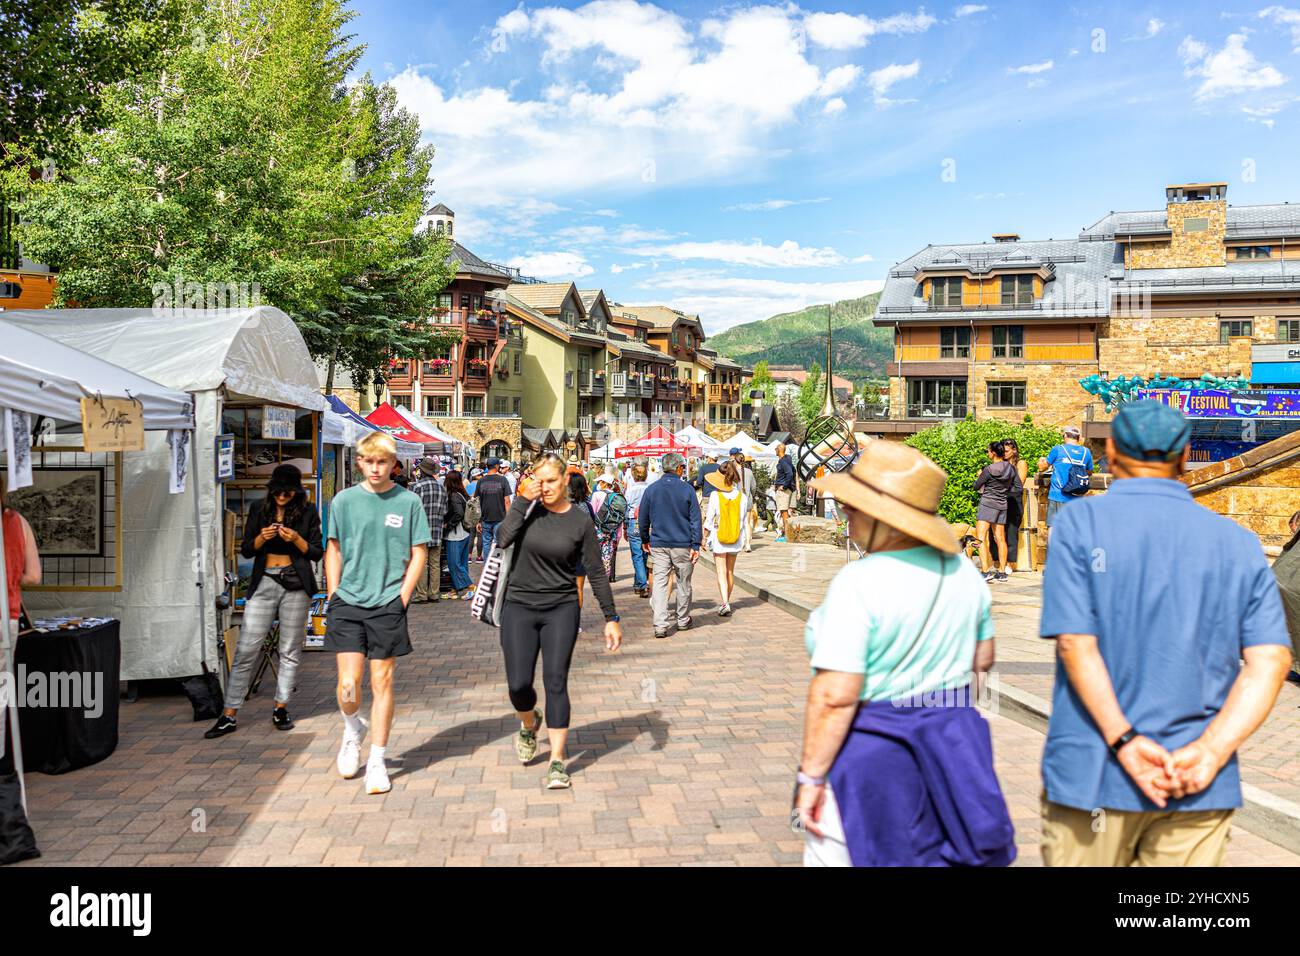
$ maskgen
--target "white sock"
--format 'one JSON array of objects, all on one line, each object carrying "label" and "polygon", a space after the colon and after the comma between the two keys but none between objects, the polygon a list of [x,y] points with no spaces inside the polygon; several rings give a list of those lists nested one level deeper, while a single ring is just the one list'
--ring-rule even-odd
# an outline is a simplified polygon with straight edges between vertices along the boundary
[{"label": "white sock", "polygon": [[359,709],[357,713],[351,714],[343,713],[343,718],[348,731],[354,735],[359,734],[362,728]]},{"label": "white sock", "polygon": [[382,747],[372,744],[368,761],[368,766],[378,765],[383,767],[386,751],[386,747]]}]

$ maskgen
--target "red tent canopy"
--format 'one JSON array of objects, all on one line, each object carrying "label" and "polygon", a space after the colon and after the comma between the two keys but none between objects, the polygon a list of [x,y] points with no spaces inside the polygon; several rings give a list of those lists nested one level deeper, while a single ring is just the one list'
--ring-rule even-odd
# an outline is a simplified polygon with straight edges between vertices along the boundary
[{"label": "red tent canopy", "polygon": [[699,447],[681,443],[672,433],[662,426],[656,426],[646,435],[636,441],[616,448],[614,454],[617,459],[640,457],[657,457],[674,452],[683,455],[697,455],[702,451]]},{"label": "red tent canopy", "polygon": [[442,443],[442,439],[414,429],[389,403],[385,402],[375,408],[365,419],[371,423],[401,440],[419,444]]}]

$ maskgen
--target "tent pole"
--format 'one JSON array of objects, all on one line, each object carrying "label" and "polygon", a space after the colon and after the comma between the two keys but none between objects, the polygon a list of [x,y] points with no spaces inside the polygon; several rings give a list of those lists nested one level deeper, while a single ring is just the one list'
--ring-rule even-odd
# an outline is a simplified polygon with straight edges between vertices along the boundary
[{"label": "tent pole", "polygon": [[[206,565],[207,559],[202,531],[200,499],[200,481],[197,451],[198,437],[197,416],[192,434],[191,443],[191,461],[190,476],[193,489],[194,515],[198,564],[196,585],[199,593],[199,619],[200,625],[201,673],[206,662],[206,620],[207,614]],[[218,674],[223,670],[218,666]]]}]

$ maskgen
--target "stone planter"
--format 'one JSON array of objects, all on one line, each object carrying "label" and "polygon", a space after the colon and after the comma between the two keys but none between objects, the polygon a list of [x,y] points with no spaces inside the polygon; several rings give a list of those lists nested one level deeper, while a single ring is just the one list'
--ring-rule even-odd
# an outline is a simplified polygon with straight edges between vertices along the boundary
[{"label": "stone planter", "polygon": [[837,524],[833,519],[808,515],[796,515],[789,518],[788,541],[792,543],[811,544],[824,544],[843,547],[843,538],[839,535]]}]

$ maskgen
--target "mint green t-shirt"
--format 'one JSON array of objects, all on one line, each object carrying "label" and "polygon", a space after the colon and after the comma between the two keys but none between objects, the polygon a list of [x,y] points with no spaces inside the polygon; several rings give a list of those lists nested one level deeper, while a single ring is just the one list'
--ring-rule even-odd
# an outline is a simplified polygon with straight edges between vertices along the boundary
[{"label": "mint green t-shirt", "polygon": [[[971,562],[962,555],[944,555],[935,548],[923,547],[871,555],[846,565],[833,580],[822,604],[810,615],[804,634],[813,669],[865,674],[862,700],[901,700],[934,691],[968,685],[977,641],[993,638],[991,599],[987,584]],[[921,631],[939,583],[941,558],[945,566],[942,588],[922,638]]]},{"label": "mint green t-shirt", "polygon": [[432,540],[427,518],[419,496],[397,485],[382,494],[372,493],[360,484],[336,494],[330,505],[327,539],[338,540],[342,556],[342,572],[336,594],[349,605],[366,608],[381,607],[399,596],[413,545],[430,544]]}]

